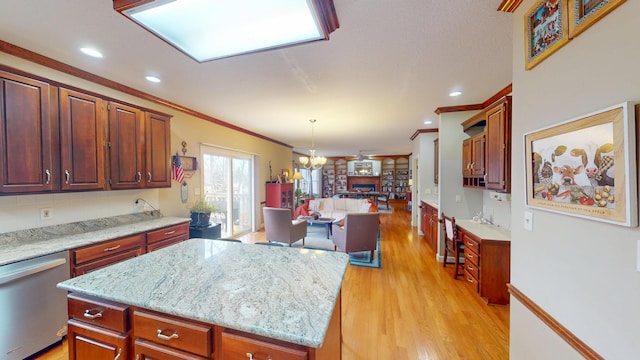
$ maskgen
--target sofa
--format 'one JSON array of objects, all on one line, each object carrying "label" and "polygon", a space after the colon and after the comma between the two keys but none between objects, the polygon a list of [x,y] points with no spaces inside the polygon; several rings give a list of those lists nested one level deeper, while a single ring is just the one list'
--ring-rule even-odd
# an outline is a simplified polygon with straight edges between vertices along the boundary
[{"label": "sofa", "polygon": [[320,218],[332,218],[336,220],[343,219],[347,213],[357,213],[378,212],[377,206],[369,199],[332,198],[320,198],[316,199],[311,199],[298,207],[294,213],[294,217],[307,216],[311,216],[317,212]]}]

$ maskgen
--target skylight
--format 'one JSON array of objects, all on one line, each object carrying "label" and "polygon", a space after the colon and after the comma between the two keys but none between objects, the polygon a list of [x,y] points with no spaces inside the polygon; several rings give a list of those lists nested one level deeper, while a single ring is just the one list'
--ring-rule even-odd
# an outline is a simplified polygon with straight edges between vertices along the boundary
[{"label": "skylight", "polygon": [[160,0],[153,0],[135,8],[127,8],[118,4],[126,2],[116,0],[113,5],[115,9],[199,62],[206,61],[313,41],[329,39],[329,33],[338,27],[336,18],[334,27],[326,26],[325,16],[322,11],[328,3],[334,19],[332,0]]}]

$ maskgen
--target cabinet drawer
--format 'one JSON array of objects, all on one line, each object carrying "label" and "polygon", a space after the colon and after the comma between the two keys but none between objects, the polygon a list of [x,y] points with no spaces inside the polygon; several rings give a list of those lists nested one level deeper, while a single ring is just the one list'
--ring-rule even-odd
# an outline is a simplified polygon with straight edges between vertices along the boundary
[{"label": "cabinet drawer", "polygon": [[207,360],[208,358],[203,357],[167,347],[148,341],[140,339],[136,339],[134,345],[135,360],[150,360],[154,359],[173,360]]},{"label": "cabinet drawer", "polygon": [[131,236],[115,240],[104,242],[99,244],[77,249],[72,251],[74,262],[77,265],[117,253],[132,249],[138,248],[142,246],[144,242],[144,234],[139,234],[137,235]]},{"label": "cabinet drawer", "polygon": [[476,292],[480,291],[479,290],[479,281],[475,278],[469,272],[465,271],[465,281],[466,281],[473,286]]},{"label": "cabinet drawer", "polygon": [[181,224],[172,226],[148,232],[147,232],[146,236],[147,244],[150,244],[167,239],[181,236],[185,237],[182,239],[188,239],[188,223]]},{"label": "cabinet drawer", "polygon": [[474,239],[466,234],[463,235],[463,240],[465,247],[465,249],[468,249],[472,251],[477,254],[480,254],[480,242]]},{"label": "cabinet drawer", "polygon": [[212,349],[211,339],[212,330],[211,326],[185,320],[160,314],[153,313],[142,310],[135,310],[133,317],[133,330],[135,338],[141,338],[149,340],[159,344],[186,351],[206,357],[210,356]]},{"label": "cabinet drawer", "polygon": [[222,332],[222,360],[244,359],[249,357],[249,353],[255,359],[301,360],[308,360],[308,353],[305,349],[296,347],[293,344],[291,347],[283,345],[264,341],[239,334],[230,332],[226,330]]},{"label": "cabinet drawer", "polygon": [[465,272],[471,275],[476,279],[478,280],[479,278],[479,270],[476,264],[473,264],[473,263],[469,261],[465,261],[464,266]]},{"label": "cabinet drawer", "polygon": [[476,266],[480,266],[480,256],[465,247],[464,253],[465,259],[465,264],[469,262]]},{"label": "cabinet drawer", "polygon": [[176,244],[183,241],[187,239],[187,236],[184,236],[184,238],[179,237],[167,239],[162,241],[156,242],[152,244],[147,245],[146,250],[147,253],[172,245]]},{"label": "cabinet drawer", "polygon": [[127,306],[117,303],[74,293],[68,294],[68,309],[69,317],[117,331],[125,333],[129,330],[129,315]]}]

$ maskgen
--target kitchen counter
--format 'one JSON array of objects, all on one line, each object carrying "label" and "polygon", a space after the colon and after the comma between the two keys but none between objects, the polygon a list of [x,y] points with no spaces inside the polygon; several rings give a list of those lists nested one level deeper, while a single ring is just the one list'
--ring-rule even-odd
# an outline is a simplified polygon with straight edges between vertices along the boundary
[{"label": "kitchen counter", "polygon": [[455,218],[456,225],[471,233],[475,234],[477,236],[482,239],[489,240],[507,241],[511,241],[511,235],[509,230],[503,228],[488,224],[484,224],[470,220]]},{"label": "kitchen counter", "polygon": [[436,199],[432,198],[422,198],[421,201],[432,207],[436,209],[439,209],[439,202],[437,198]]},{"label": "kitchen counter", "polygon": [[311,347],[320,347],[323,343],[334,308],[339,300],[341,286],[348,262],[348,255],[338,252],[268,246],[203,239],[191,239],[181,243],[116,264],[60,283],[59,288],[160,312]]},{"label": "kitchen counter", "polygon": [[19,261],[46,255],[83,246],[150,230],[182,223],[190,220],[189,218],[171,217],[165,217],[161,215],[155,215],[150,212],[146,212],[99,219],[18,231],[0,234],[0,266]]}]

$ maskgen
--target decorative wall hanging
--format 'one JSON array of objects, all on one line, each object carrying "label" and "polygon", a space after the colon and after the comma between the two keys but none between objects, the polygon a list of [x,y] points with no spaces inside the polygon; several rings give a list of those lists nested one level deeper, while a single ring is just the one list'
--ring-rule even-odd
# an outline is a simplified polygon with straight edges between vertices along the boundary
[{"label": "decorative wall hanging", "polygon": [[630,103],[623,103],[611,107],[532,132],[524,135],[526,167],[526,206],[563,214],[576,216],[630,227],[638,225],[635,120],[634,108]]},{"label": "decorative wall hanging", "polygon": [[574,38],[582,32],[598,21],[614,9],[626,1],[627,0],[569,0],[568,12],[569,16],[569,37]]},{"label": "decorative wall hanging", "polygon": [[530,70],[546,58],[563,46],[569,41],[568,30],[568,22],[566,0],[539,0],[525,15],[524,23],[525,41],[525,69]]}]

